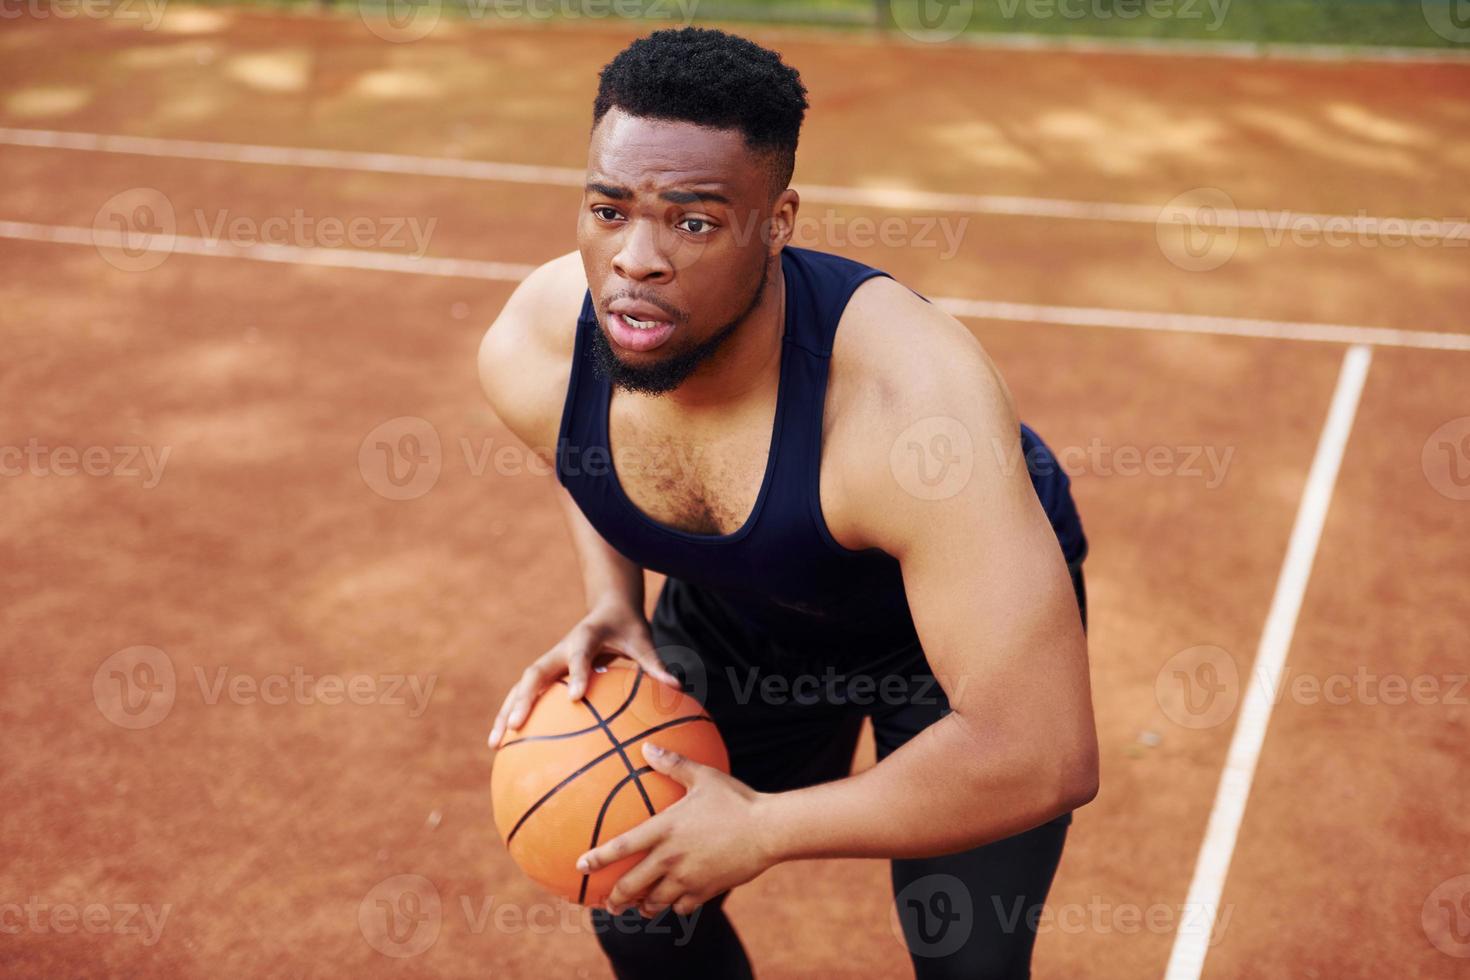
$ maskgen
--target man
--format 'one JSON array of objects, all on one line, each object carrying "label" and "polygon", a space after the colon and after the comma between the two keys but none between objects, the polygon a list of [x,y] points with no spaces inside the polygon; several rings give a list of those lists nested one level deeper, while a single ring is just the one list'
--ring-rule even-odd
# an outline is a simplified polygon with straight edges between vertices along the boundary
[{"label": "man", "polygon": [[[647,746],[648,765],[689,787],[676,805],[583,856],[583,872],[647,851],[593,919],[617,977],[750,977],[749,963],[722,906],[726,892],[781,861],[823,857],[889,858],[917,977],[1027,977],[1034,936],[1025,914],[1046,897],[1073,810],[1097,793],[1097,754],[1086,653],[1081,563],[1087,546],[1063,475],[1042,443],[1016,420],[1007,390],[981,346],[963,326],[878,270],[790,244],[800,200],[789,186],[806,98],[797,73],[772,52],[717,30],[661,30],[628,46],[601,73],[575,252],[542,265],[518,287],[481,345],[481,383],[500,418],[555,468],[583,574],[589,612],[562,641],[528,667],[494,720],[492,747],[523,722],[534,700],[560,676],[579,699],[594,655],[619,652],[674,686],[670,665],[692,675],[731,752],[732,776]],[[879,763],[848,775],[862,717],[872,718]],[[644,616],[643,569],[667,574],[651,624]],[[696,916],[692,934],[637,926],[667,912]]]}]

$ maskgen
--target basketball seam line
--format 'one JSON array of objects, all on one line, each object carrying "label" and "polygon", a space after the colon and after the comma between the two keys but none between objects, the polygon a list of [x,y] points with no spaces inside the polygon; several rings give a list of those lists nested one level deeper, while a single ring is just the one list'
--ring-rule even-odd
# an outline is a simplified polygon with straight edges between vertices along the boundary
[{"label": "basketball seam line", "polygon": [[[610,749],[583,765],[549,790],[523,813],[506,837],[506,846],[509,847],[515,835],[530,816],[553,796],[583,774],[613,755],[617,749]],[[714,723],[713,718],[707,714],[680,717],[646,729],[622,744],[629,745],[659,731],[682,724],[699,721]]]},{"label": "basketball seam line", "polygon": [[[608,738],[630,774],[634,777],[635,784],[651,817],[655,815],[656,811],[638,775],[638,769],[633,764],[624,750],[625,746],[618,738],[590,701],[583,699],[582,703],[593,716]],[[635,692],[641,681],[643,672],[640,667],[634,683]]]},{"label": "basketball seam line", "polygon": [[[498,748],[502,750],[521,743],[535,741],[563,739],[590,733],[598,729],[599,725],[594,725],[587,728],[572,732],[553,735],[529,736],[506,743]],[[641,667],[639,676],[626,699],[607,720],[612,721],[619,717],[631,704],[636,694],[641,678]],[[566,685],[565,680],[559,679],[555,683]]]},{"label": "basketball seam line", "polygon": [[[634,773],[624,776],[606,797],[595,822],[589,848],[594,848],[598,845],[601,828],[607,812],[616,796],[630,780],[636,779],[638,775],[653,771],[651,766],[641,768]],[[583,874],[578,896],[578,904],[584,904],[591,872]]]}]

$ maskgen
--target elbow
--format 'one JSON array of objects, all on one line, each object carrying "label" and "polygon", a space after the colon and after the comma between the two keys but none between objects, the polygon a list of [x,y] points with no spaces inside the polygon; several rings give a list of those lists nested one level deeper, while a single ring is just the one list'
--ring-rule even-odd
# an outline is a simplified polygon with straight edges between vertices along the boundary
[{"label": "elbow", "polygon": [[1060,795],[1058,815],[1081,808],[1094,800],[1098,794],[1100,783],[1096,763],[1085,769],[1079,768],[1066,782]]},{"label": "elbow", "polygon": [[1054,808],[1057,816],[1081,808],[1094,800],[1098,794],[1100,783],[1098,753],[1095,737],[1085,749],[1070,756],[1060,769],[1054,785]]}]

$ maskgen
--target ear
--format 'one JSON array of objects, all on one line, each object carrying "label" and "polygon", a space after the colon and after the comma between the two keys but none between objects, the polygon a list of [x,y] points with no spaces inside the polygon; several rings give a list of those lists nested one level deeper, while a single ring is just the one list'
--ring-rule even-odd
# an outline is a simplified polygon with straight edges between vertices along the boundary
[{"label": "ear", "polygon": [[771,214],[767,224],[767,245],[769,253],[774,257],[793,239],[800,204],[799,195],[795,190],[788,187],[777,195],[771,207]]}]

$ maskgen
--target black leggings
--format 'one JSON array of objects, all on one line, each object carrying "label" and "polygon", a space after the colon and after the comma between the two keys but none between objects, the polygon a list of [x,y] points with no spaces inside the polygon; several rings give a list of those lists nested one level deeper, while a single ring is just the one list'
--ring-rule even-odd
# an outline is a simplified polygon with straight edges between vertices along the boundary
[{"label": "black leggings", "polygon": [[[730,751],[732,775],[761,792],[780,792],[847,776],[864,716],[872,718],[879,761],[950,710],[946,698],[922,659],[837,674],[825,668],[807,673],[754,658],[731,621],[712,622],[696,591],[674,579],[666,584],[652,621],[654,640],[662,658],[713,715]],[[1071,820],[1069,813],[1044,825],[968,851],[936,857],[891,861],[891,875],[896,905],[917,980],[1022,980],[1029,977],[1035,918],[1055,875]],[[667,910],[648,920],[632,908],[615,917],[600,908],[592,911],[594,931],[619,980],[676,977],[740,980],[753,977],[749,960],[723,907],[727,891],[684,918]],[[1079,562],[1070,568],[1084,628],[1086,624],[1085,587]]]}]

